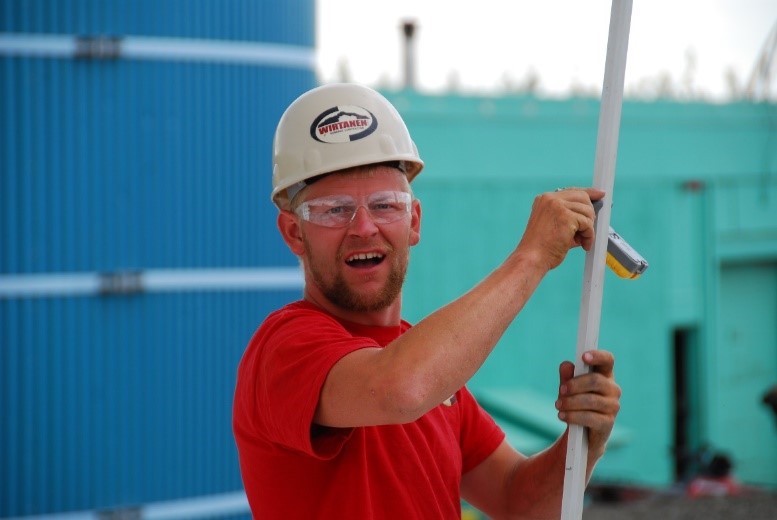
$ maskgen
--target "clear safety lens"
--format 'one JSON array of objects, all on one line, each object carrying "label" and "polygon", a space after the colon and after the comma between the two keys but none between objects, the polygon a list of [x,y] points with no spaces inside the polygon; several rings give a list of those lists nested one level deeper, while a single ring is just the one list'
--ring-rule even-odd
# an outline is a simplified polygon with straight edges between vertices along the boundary
[{"label": "clear safety lens", "polygon": [[303,219],[314,224],[329,227],[345,227],[351,223],[360,207],[365,207],[373,221],[377,224],[388,224],[399,220],[410,213],[412,197],[410,193],[399,191],[381,191],[370,194],[358,201],[350,195],[334,195],[314,199],[304,202],[294,212]]}]

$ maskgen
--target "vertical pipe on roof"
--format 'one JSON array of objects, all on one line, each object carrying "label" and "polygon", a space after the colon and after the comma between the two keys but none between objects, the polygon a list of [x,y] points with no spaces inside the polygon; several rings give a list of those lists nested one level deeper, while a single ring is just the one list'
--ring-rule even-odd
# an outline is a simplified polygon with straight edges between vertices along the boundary
[{"label": "vertical pipe on roof", "polygon": [[411,20],[407,20],[402,23],[402,29],[404,37],[404,87],[408,89],[416,89],[415,66],[415,41],[416,23]]}]

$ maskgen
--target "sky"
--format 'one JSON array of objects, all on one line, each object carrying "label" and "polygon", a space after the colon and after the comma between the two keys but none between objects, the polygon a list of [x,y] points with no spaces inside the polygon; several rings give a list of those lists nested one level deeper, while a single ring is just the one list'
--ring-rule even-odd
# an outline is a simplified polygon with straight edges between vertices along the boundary
[{"label": "sky", "polygon": [[[404,50],[400,27],[404,20],[413,20],[417,26],[415,46],[417,89],[431,93],[455,89],[462,92],[498,92],[524,85],[531,76],[538,78],[537,91],[546,96],[565,96],[571,89],[599,94],[602,84],[612,0],[397,0],[377,2],[372,0],[316,0],[316,26],[318,73],[321,83],[344,79],[382,88],[395,88],[403,85]],[[666,84],[680,97],[692,95],[725,101],[732,91],[732,82],[741,91],[747,83],[758,60],[777,25],[777,0],[635,0],[633,4],[625,80],[625,92],[640,92],[646,98]],[[773,71],[770,92],[777,93],[777,71]]]}]

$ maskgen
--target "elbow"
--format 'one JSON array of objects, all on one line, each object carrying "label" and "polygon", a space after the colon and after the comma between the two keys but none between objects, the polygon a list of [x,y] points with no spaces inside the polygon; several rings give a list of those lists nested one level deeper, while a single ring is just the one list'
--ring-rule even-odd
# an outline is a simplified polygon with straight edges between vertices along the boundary
[{"label": "elbow", "polygon": [[414,422],[432,409],[435,405],[430,405],[432,391],[429,384],[418,377],[386,377],[378,387],[382,389],[376,392],[380,394],[379,405],[386,417],[388,423],[397,424],[405,424]]}]

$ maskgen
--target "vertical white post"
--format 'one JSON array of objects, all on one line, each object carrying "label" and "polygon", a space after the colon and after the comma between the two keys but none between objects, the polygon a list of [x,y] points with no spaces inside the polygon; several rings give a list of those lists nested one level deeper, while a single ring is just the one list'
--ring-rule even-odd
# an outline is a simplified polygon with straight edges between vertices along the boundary
[{"label": "vertical white post", "polygon": [[[598,348],[599,331],[611,205],[614,182],[627,52],[632,6],[632,0],[613,0],[610,21],[595,159],[593,187],[606,191],[603,207],[599,211],[595,229],[596,237],[593,248],[586,254],[574,373],[578,375],[588,372],[588,368],[582,361],[582,356],[585,351]],[[586,484],[587,456],[588,452],[587,435],[583,427],[572,425],[569,429],[562,503],[561,520],[580,520],[582,516],[584,491]]]}]

